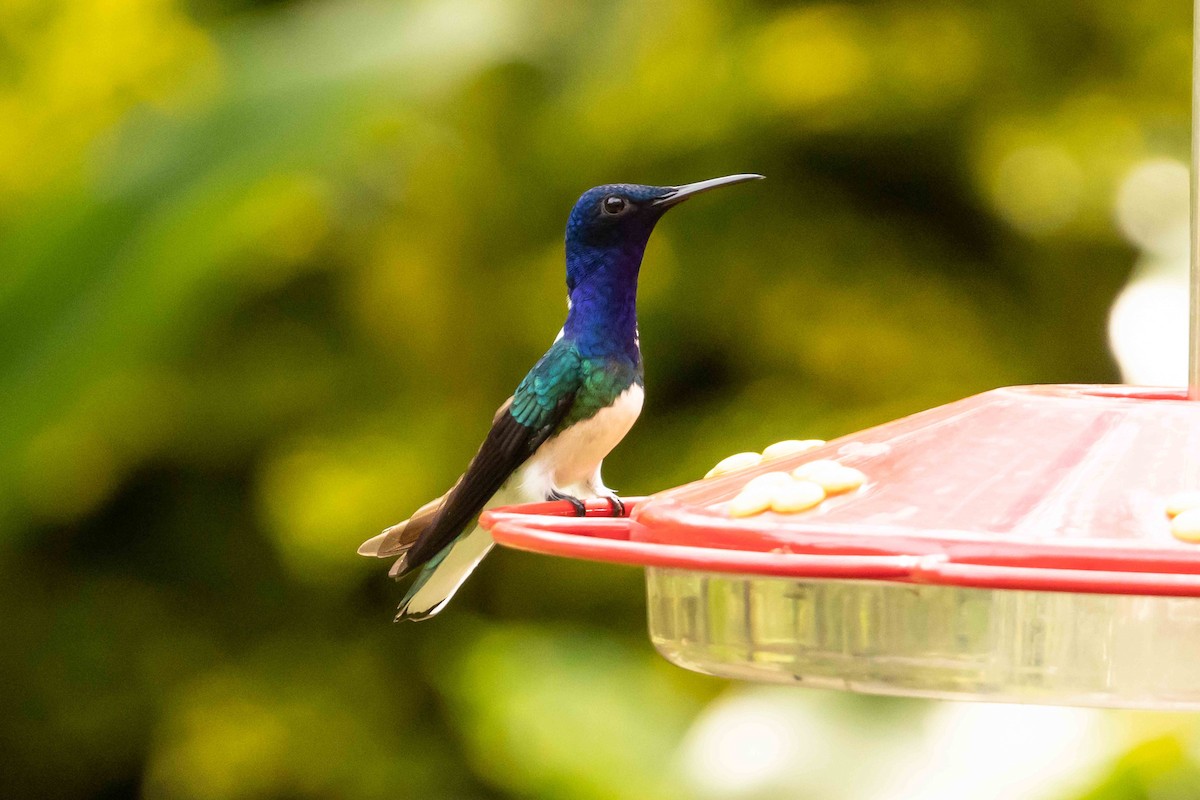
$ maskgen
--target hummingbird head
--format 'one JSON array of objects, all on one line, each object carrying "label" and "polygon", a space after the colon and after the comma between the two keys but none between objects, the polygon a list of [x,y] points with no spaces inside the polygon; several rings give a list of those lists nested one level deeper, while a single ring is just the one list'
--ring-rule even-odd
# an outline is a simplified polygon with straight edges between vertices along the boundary
[{"label": "hummingbird head", "polygon": [[679,186],[651,186],[631,184],[613,184],[596,187],[584,193],[571,212],[566,233],[567,284],[569,310],[562,334],[575,344],[584,355],[623,353],[636,363],[640,360],[636,316],[636,296],[638,277],[645,247],[656,223],[667,210],[694,195],[718,187],[763,178],[755,174],[740,174]]},{"label": "hummingbird head", "polygon": [[579,198],[570,215],[566,232],[568,289],[570,290],[599,272],[610,272],[614,270],[635,280],[648,239],[657,222],[667,210],[694,195],[719,187],[763,178],[756,174],[739,174],[678,186],[653,186],[633,184],[609,184],[590,189]]}]

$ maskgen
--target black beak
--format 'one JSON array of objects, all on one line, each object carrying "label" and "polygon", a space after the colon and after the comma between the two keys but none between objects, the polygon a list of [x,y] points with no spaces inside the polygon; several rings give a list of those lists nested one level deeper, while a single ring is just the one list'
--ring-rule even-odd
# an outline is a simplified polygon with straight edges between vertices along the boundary
[{"label": "black beak", "polygon": [[683,185],[670,188],[669,193],[653,201],[652,205],[664,208],[668,208],[682,202],[693,195],[705,192],[719,187],[763,179],[764,176],[757,174],[736,174]]}]

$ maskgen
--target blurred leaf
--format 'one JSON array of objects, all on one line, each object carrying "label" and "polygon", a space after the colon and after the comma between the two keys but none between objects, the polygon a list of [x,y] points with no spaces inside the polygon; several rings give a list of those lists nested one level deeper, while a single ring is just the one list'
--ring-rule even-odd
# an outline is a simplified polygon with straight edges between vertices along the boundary
[{"label": "blurred leaf", "polygon": [[678,794],[677,778],[669,768],[670,756],[696,705],[647,653],[634,651],[595,631],[588,633],[512,627],[480,631],[456,651],[435,653],[427,666],[459,721],[474,763],[491,783],[522,796],[589,798],[640,798]]}]

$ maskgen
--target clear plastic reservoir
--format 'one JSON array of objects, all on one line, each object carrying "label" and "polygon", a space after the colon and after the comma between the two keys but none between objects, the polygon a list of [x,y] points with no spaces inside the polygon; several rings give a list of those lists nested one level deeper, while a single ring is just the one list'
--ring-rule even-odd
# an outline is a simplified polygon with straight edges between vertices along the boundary
[{"label": "clear plastic reservoir", "polygon": [[755,576],[647,567],[649,633],[656,648],[669,660],[686,668],[733,679],[777,682],[861,692],[953,699],[1188,710],[1200,710],[1200,598],[989,589],[867,581],[835,581]]}]

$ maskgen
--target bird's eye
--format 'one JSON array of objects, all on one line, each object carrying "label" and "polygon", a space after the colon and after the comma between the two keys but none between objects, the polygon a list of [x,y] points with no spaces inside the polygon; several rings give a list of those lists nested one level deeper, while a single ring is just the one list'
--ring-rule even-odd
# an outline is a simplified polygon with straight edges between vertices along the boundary
[{"label": "bird's eye", "polygon": [[624,211],[627,207],[627,203],[625,199],[616,195],[611,195],[604,198],[602,202],[603,211],[607,214],[612,215],[617,215]]}]

